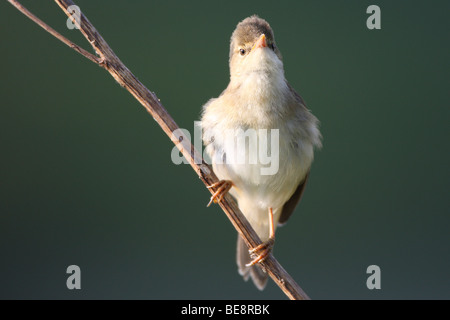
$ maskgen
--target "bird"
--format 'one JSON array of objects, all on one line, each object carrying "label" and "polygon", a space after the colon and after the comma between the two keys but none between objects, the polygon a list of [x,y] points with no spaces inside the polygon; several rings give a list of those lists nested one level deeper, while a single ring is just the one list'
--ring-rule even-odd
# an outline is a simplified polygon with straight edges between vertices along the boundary
[{"label": "bird", "polygon": [[[213,170],[220,181],[209,186],[214,191],[209,203],[221,201],[228,192],[236,201],[240,209],[262,241],[262,245],[249,250],[243,239],[238,235],[236,259],[239,273],[247,281],[250,277],[257,288],[263,290],[267,283],[268,276],[261,263],[271,251],[274,244],[276,227],[286,222],[293,212],[301,198],[309,175],[314,156],[314,150],[322,146],[322,136],[319,129],[319,121],[306,106],[302,98],[286,80],[282,56],[274,38],[274,33],[268,22],[255,14],[239,22],[231,36],[229,56],[230,81],[225,90],[216,98],[212,98],[203,105],[200,123],[205,153],[210,159]],[[273,170],[269,170],[267,159],[260,159],[262,154],[270,156],[274,163],[269,163]]]}]

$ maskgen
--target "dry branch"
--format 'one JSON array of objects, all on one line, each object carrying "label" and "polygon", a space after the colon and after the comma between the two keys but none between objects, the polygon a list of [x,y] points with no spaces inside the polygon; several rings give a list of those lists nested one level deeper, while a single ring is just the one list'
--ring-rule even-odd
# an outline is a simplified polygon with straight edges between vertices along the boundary
[{"label": "dry branch", "polygon": [[[108,71],[118,83],[126,89],[138,100],[157,122],[188,161],[194,170],[206,186],[216,183],[218,179],[210,167],[187,139],[182,140],[172,133],[179,128],[175,122],[162,105],[156,95],[147,89],[130,71],[120,60],[102,37],[88,20],[85,15],[81,13],[80,25],[76,25],[92,46],[99,57],[88,52],[75,44],[57,32],[35,16],[15,0],[7,0],[15,7],[40,26],[73,49]],[[262,243],[260,239],[238,207],[233,199],[228,194],[219,204],[235,228],[251,249]],[[310,299],[307,295],[271,254],[261,263],[261,264],[275,282],[290,299]],[[71,17],[68,7],[75,4],[69,0],[54,0],[67,15]],[[209,191],[213,193],[214,189]]]}]

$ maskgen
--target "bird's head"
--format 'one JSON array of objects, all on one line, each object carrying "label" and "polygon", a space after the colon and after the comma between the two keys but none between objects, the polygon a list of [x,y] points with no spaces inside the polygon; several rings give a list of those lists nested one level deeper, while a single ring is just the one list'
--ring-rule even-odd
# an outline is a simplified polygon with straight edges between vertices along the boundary
[{"label": "bird's head", "polygon": [[230,43],[230,71],[231,77],[239,77],[248,75],[254,72],[261,72],[269,74],[275,72],[279,72],[283,73],[283,67],[281,54],[276,45],[273,32],[269,24],[264,20],[255,15],[245,19],[238,24],[232,35]]}]

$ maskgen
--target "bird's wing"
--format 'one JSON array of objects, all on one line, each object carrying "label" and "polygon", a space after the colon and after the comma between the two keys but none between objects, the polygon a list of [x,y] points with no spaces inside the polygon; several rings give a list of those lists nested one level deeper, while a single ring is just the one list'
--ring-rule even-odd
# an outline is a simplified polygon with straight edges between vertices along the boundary
[{"label": "bird's wing", "polygon": [[291,197],[284,205],[280,216],[279,223],[282,224],[286,222],[292,214],[297,205],[301,199],[303,193],[306,185],[307,179],[308,181],[309,172],[308,172],[305,177],[302,181],[298,186],[294,193]]}]

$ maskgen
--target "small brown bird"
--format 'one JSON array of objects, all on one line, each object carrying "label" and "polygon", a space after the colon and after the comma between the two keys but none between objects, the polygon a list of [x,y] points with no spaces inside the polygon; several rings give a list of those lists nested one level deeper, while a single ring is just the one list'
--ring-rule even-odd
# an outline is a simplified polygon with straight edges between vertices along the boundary
[{"label": "small brown bird", "polygon": [[265,244],[249,251],[243,240],[238,235],[237,254],[238,272],[247,280],[250,276],[257,287],[262,291],[267,283],[267,275],[258,264],[268,255],[274,242],[276,225],[287,221],[301,198],[308,176],[313,159],[314,147],[321,147],[321,135],[318,128],[318,120],[306,107],[304,101],[289,84],[285,78],[281,54],[275,43],[273,31],[266,21],[254,15],[239,23],[232,35],[230,46],[230,83],[218,98],[211,99],[204,105],[201,123],[206,151],[211,159],[214,171],[221,181],[211,187],[216,191],[209,202],[219,202],[228,191],[237,201],[240,209]]}]

